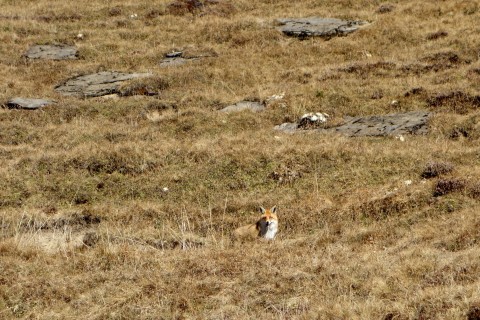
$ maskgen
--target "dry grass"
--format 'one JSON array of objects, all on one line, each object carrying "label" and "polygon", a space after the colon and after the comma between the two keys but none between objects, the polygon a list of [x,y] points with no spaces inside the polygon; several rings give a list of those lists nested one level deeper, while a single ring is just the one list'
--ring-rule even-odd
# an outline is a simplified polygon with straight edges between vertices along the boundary
[{"label": "dry grass", "polygon": [[[166,1],[3,1],[0,16],[0,73],[0,104],[15,96],[53,99],[58,104],[34,111],[0,109],[0,318],[46,319],[85,318],[94,319],[477,319],[480,302],[479,165],[479,29],[480,6],[474,0],[432,1],[325,1],[178,1],[175,8]],[[392,138],[348,138],[332,134],[283,135],[271,129],[283,121],[293,121],[306,112],[326,112],[334,122],[344,117],[420,109],[435,110],[428,136],[406,136],[404,141]],[[59,96],[52,87],[71,76],[104,70],[152,72],[155,77],[126,84],[119,99],[92,98],[88,100]],[[285,37],[273,28],[275,18],[312,15],[367,20],[370,25],[343,38],[299,40]],[[280,231],[275,242],[232,243],[231,233],[236,227],[256,221],[258,205],[279,207]],[[74,61],[29,61],[21,56],[31,44],[68,43],[78,46],[81,59]],[[285,92],[283,102],[270,104],[265,112],[228,114],[216,112],[223,106],[251,97],[261,101]],[[206,57],[177,67],[159,68],[165,53],[180,49]]]}]

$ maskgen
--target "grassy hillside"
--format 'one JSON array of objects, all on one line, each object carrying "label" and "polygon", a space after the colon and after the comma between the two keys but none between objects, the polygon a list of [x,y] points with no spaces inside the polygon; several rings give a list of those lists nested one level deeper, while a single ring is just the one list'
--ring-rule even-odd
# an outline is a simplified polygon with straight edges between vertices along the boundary
[{"label": "grassy hillside", "polygon": [[[480,25],[480,6],[475,0],[427,1],[327,0],[323,1],[243,0],[215,4],[191,12],[163,1],[56,1],[2,0],[0,16],[0,105],[16,96],[53,99],[58,103],[35,111],[0,109],[0,319],[71,319],[480,319],[480,166]],[[345,117],[417,110],[433,110],[429,133],[423,136],[350,138],[332,133],[286,134],[272,130],[275,125],[296,119],[306,112],[327,112],[335,124]],[[123,90],[147,85],[159,95],[79,99],[58,95],[52,88],[72,76],[105,70],[154,73],[152,79],[134,81]],[[299,40],[282,35],[275,27],[275,18],[321,16],[369,21],[365,27],[347,37]],[[256,221],[258,206],[278,206],[280,230],[276,241],[232,242],[231,233],[236,227]],[[71,61],[31,61],[21,56],[32,44],[74,43],[79,49],[80,59]],[[246,98],[261,100],[285,92],[285,100],[270,104],[265,112],[220,113],[218,109]],[[159,64],[166,53],[179,50],[210,56],[181,66],[162,68]]]}]

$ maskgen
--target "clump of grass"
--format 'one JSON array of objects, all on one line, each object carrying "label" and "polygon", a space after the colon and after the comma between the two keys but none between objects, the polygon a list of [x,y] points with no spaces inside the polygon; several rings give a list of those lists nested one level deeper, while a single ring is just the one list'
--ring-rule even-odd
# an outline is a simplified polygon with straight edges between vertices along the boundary
[{"label": "clump of grass", "polygon": [[476,199],[480,199],[480,182],[474,182],[470,184],[468,188],[468,194],[471,198]]},{"label": "clump of grass", "polygon": [[421,173],[421,177],[427,179],[436,177],[452,172],[454,168],[453,164],[449,162],[438,162],[432,161],[428,163],[427,164]]},{"label": "clump of grass", "polygon": [[229,16],[236,11],[235,7],[231,4],[222,0],[176,0],[167,5],[167,12],[173,15],[181,15],[192,14],[196,15],[211,14],[222,16]]},{"label": "clump of grass", "polygon": [[480,306],[476,305],[472,305],[469,309],[467,315],[467,320],[480,320]]},{"label": "clump of grass", "polygon": [[460,192],[464,191],[466,186],[466,182],[464,179],[458,178],[446,178],[438,180],[434,188],[433,195],[435,197],[442,196],[455,192]]},{"label": "clump of grass", "polygon": [[[466,114],[470,110],[480,107],[480,95],[472,95],[468,93],[461,91],[449,91],[451,92],[441,93],[437,94],[427,99],[427,103],[431,108],[435,108],[436,111],[441,108],[450,110],[457,113],[462,114]],[[447,56],[447,60],[449,59]]]},{"label": "clump of grass", "polygon": [[151,77],[133,80],[126,83],[119,88],[119,92],[121,96],[147,95],[148,96],[159,95],[160,93],[168,88],[170,84],[168,80],[162,77]]}]

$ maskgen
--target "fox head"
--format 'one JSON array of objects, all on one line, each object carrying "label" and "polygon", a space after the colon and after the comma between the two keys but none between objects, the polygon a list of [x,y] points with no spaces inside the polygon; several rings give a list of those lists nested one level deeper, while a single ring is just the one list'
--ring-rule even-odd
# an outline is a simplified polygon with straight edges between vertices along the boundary
[{"label": "fox head", "polygon": [[260,210],[261,216],[257,223],[257,228],[259,231],[259,236],[268,239],[273,239],[278,231],[278,218],[276,212],[277,212],[276,205],[270,209],[266,209],[260,206]]}]

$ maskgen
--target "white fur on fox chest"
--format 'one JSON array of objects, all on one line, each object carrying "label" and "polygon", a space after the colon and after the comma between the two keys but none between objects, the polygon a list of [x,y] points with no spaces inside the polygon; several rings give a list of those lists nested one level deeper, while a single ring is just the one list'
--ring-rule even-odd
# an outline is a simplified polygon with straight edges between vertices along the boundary
[{"label": "white fur on fox chest", "polygon": [[278,230],[278,222],[274,220],[273,220],[268,223],[266,221],[262,220],[261,222],[260,220],[260,237],[262,237],[266,239],[274,239],[275,236]]}]

